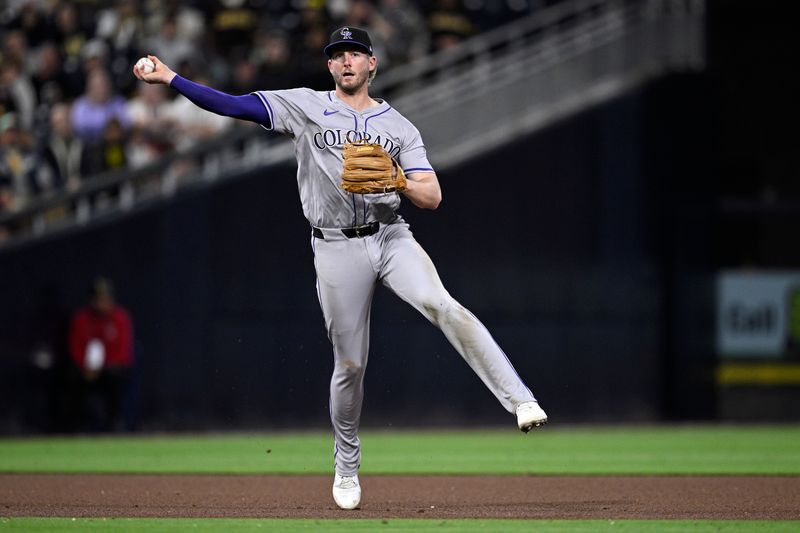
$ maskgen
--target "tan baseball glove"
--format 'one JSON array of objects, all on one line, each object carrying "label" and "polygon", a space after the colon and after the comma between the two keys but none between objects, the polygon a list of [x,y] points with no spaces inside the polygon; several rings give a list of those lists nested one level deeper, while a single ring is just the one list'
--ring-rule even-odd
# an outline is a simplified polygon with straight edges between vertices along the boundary
[{"label": "tan baseball glove", "polygon": [[359,142],[355,143],[346,143],[343,148],[343,159],[342,188],[348,192],[362,194],[369,194],[406,191],[407,183],[404,173],[398,164],[384,149],[380,144],[372,143]]}]

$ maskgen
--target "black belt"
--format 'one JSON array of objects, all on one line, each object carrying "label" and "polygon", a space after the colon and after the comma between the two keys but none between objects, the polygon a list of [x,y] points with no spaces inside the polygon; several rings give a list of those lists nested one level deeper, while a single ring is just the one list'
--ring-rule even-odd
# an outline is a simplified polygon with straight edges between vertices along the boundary
[{"label": "black belt", "polygon": [[[380,223],[376,221],[369,224],[347,228],[341,228],[340,230],[345,237],[350,238],[360,238],[372,235],[378,232],[380,228]],[[324,234],[320,228],[312,226],[312,232],[313,236],[324,240]]]}]

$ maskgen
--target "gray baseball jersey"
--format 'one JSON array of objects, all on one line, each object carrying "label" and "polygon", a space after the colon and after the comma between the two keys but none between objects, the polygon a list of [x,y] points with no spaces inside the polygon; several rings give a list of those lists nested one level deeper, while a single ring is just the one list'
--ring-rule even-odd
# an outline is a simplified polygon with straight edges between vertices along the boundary
[{"label": "gray baseball jersey", "polygon": [[420,134],[412,124],[386,102],[379,100],[379,105],[359,113],[336,97],[335,91],[316,91],[305,88],[255,92],[267,109],[273,130],[291,136],[293,140],[298,164],[297,180],[304,214],[313,226],[327,228],[351,227],[377,221],[388,223],[397,219],[396,211],[400,203],[400,195],[396,193],[364,195],[348,193],[341,188],[342,146],[347,142],[363,141],[379,143],[396,159],[407,174],[417,171],[432,171]]},{"label": "gray baseball jersey", "polygon": [[[360,113],[338,99],[333,91],[319,92],[307,89],[256,92],[270,115],[271,129],[290,135],[294,141],[298,165],[297,178],[305,216],[317,230],[312,235],[318,294],[328,334],[334,348],[334,369],[330,387],[330,411],[335,440],[334,457],[336,473],[345,476],[356,475],[360,461],[360,444],[358,433],[363,395],[363,380],[368,356],[371,303],[376,285],[381,283],[415,308],[442,331],[453,346],[508,411],[513,412],[516,406],[535,399],[483,324],[446,291],[430,258],[413,237],[408,225],[395,213],[401,200],[398,193],[363,195],[346,193],[341,187],[342,147],[345,142],[363,140],[380,143],[400,164],[406,173],[432,171],[419,133],[413,125],[383,100],[377,106]],[[378,222],[378,231],[348,238],[340,229]]]}]

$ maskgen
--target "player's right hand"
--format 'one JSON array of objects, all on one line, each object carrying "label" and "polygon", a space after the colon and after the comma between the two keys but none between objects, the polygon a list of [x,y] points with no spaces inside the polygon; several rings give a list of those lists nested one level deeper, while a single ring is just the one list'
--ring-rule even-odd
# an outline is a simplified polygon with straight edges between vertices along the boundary
[{"label": "player's right hand", "polygon": [[147,57],[154,63],[155,67],[152,73],[146,74],[138,69],[135,63],[133,69],[133,73],[136,78],[149,84],[159,83],[169,85],[176,74],[167,65],[163,63],[154,55],[148,55]]}]

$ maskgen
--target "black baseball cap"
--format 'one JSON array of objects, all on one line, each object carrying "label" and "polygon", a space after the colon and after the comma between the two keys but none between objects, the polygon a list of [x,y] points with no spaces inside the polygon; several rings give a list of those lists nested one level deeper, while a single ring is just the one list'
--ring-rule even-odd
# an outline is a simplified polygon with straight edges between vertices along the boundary
[{"label": "black baseball cap", "polygon": [[338,49],[350,46],[355,46],[363,49],[368,52],[370,56],[373,55],[372,43],[368,33],[362,29],[354,27],[343,27],[334,31],[330,37],[329,44],[324,48],[324,52],[328,57],[332,57],[333,53]]}]

